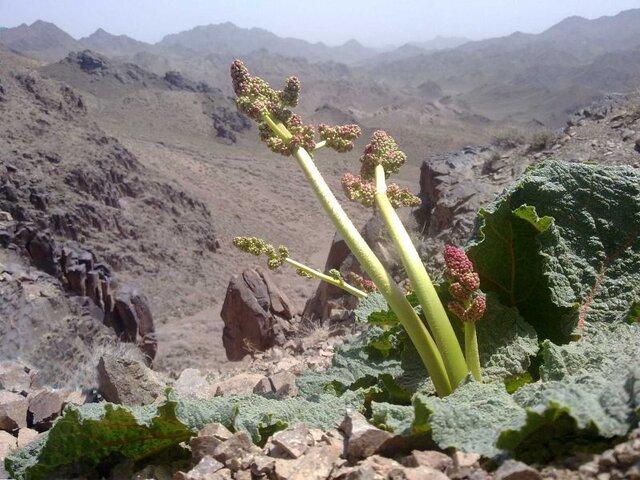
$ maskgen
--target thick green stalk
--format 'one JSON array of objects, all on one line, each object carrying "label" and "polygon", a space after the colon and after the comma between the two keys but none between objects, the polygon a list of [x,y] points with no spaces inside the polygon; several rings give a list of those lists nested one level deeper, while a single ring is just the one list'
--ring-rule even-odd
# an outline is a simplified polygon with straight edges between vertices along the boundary
[{"label": "thick green stalk", "polygon": [[400,256],[414,291],[423,309],[424,315],[432,333],[443,359],[451,384],[454,390],[470,371],[455,333],[433,284],[415,247],[408,233],[386,195],[385,171],[382,165],[378,165],[375,170],[376,186],[376,204],[388,229],[392,239]]},{"label": "thick green stalk", "polygon": [[343,280],[334,277],[309,267],[297,261],[286,257],[285,262],[307,273],[312,276],[337,287],[359,298],[367,298],[367,293],[351,285]]},{"label": "thick green stalk", "polygon": [[482,380],[481,369],[479,355],[478,343],[476,330],[476,326],[474,322],[464,322],[465,350],[465,354],[468,366],[475,379],[480,383]]}]

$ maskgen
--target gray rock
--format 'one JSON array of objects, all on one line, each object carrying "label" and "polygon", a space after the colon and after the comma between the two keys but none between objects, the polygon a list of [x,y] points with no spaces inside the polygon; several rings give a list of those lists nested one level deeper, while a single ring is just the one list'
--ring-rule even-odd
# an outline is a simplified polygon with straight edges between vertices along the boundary
[{"label": "gray rock", "polygon": [[285,452],[292,458],[296,459],[302,456],[313,442],[307,425],[303,423],[300,423],[294,426],[278,432],[271,437],[271,442]]},{"label": "gray rock", "polygon": [[28,400],[24,397],[15,393],[4,390],[0,390],[0,429],[7,431],[14,431],[27,426],[27,422]]},{"label": "gray rock", "polygon": [[7,455],[17,448],[17,438],[5,431],[0,431],[0,459],[4,459]]},{"label": "gray rock", "polygon": [[221,480],[225,477],[216,473],[224,468],[224,465],[215,459],[209,456],[204,456],[193,469],[186,473],[182,472],[178,472],[173,476],[174,480]]},{"label": "gray rock", "polygon": [[355,411],[350,410],[346,414],[340,428],[345,433],[346,439],[345,453],[350,460],[362,459],[370,456],[381,450],[389,440],[393,437],[391,433],[382,430],[370,424],[363,415]]},{"label": "gray rock", "polygon": [[414,468],[424,466],[441,471],[445,471],[449,467],[453,465],[453,460],[447,455],[441,452],[435,451],[424,451],[414,450],[411,454],[403,458],[401,462],[404,466]]},{"label": "gray rock", "polygon": [[180,396],[190,398],[197,398],[206,399],[215,396],[218,387],[217,383],[212,382],[203,374],[198,369],[188,368],[183,371],[173,385],[174,392]]},{"label": "gray rock", "polygon": [[11,361],[0,362],[0,389],[4,389],[16,393],[26,395],[29,391],[31,387],[31,382],[32,378],[27,367],[19,362]]},{"label": "gray rock", "polygon": [[265,378],[265,376],[257,373],[243,372],[219,382],[216,392],[216,395],[220,396],[235,395],[243,395],[252,393],[256,385]]},{"label": "gray rock", "polygon": [[542,475],[535,469],[521,462],[513,460],[507,460],[501,465],[495,473],[495,480],[542,480]]},{"label": "gray rock", "polygon": [[34,441],[42,435],[34,429],[24,427],[20,429],[18,433],[17,440],[17,444],[19,448],[21,448]]},{"label": "gray rock", "polygon": [[302,457],[295,459],[275,459],[275,478],[279,480],[326,480],[329,476],[334,468],[334,464],[338,461],[339,457],[333,449],[323,445],[310,448]]},{"label": "gray rock", "polygon": [[166,384],[158,375],[141,362],[109,355],[101,357],[98,366],[98,387],[99,391],[107,401],[125,405],[144,405],[152,403],[165,392]]}]

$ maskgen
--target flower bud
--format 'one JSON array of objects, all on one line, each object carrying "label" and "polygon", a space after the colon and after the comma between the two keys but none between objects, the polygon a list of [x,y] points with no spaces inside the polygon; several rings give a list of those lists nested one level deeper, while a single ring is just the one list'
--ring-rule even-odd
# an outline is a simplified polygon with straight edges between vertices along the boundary
[{"label": "flower bud", "polygon": [[317,128],[321,139],[325,141],[328,148],[331,148],[341,153],[352,150],[353,146],[353,141],[361,135],[361,131],[360,127],[354,124],[338,126],[329,126],[325,124],[319,124]]},{"label": "flower bud", "polygon": [[398,208],[403,206],[412,207],[416,207],[422,204],[420,198],[411,193],[408,189],[399,187],[397,184],[390,184],[387,186],[387,190],[386,194],[393,208]]},{"label": "flower bud", "polygon": [[293,76],[286,79],[284,88],[280,95],[281,100],[286,106],[293,107],[297,106],[299,100],[299,96],[301,88],[301,83],[297,77]]},{"label": "flower bud", "polygon": [[371,293],[377,291],[377,288],[372,280],[364,278],[353,271],[348,273],[348,281],[355,286],[368,293]]},{"label": "flower bud", "polygon": [[397,173],[402,165],[406,162],[406,155],[400,151],[394,139],[384,131],[379,130],[374,132],[369,143],[365,148],[364,152],[360,159],[362,164],[361,171],[361,176],[369,181],[375,177],[375,167],[381,164],[384,168],[386,176]]},{"label": "flower bud", "polygon": [[347,172],[342,178],[341,181],[345,194],[349,200],[355,201],[367,207],[373,206],[375,202],[375,185],[371,182],[364,181],[360,176],[357,176]]},{"label": "flower bud", "polygon": [[449,287],[449,292],[455,300],[448,303],[448,309],[462,321],[475,322],[482,318],[486,309],[486,297],[478,293],[480,286],[480,279],[478,273],[474,271],[473,263],[469,259],[464,250],[454,246],[445,245],[444,257],[446,266],[446,276],[453,281]]}]

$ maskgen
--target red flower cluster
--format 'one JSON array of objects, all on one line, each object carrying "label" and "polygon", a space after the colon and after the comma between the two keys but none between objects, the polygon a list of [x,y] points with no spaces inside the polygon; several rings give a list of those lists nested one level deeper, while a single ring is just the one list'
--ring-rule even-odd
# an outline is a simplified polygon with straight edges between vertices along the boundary
[{"label": "red flower cluster", "polygon": [[360,159],[362,164],[361,171],[362,177],[368,180],[373,179],[375,175],[375,168],[378,164],[383,166],[387,177],[391,174],[397,173],[402,165],[406,162],[406,155],[398,149],[398,146],[392,137],[382,130],[374,131],[369,144],[365,148],[364,152]]},{"label": "red flower cluster", "polygon": [[353,141],[361,135],[361,130],[359,126],[354,124],[349,125],[335,126],[334,127],[324,124],[319,124],[317,128],[321,139],[326,141],[326,146],[335,150],[340,153],[347,152],[353,149]]},{"label": "red flower cluster", "polygon": [[463,321],[471,322],[475,322],[479,320],[483,317],[486,310],[486,297],[479,292],[480,280],[472,262],[463,250],[455,246],[447,245],[444,251],[444,257],[447,270],[446,275],[452,282],[449,288],[449,292],[454,299],[447,306],[450,311]]},{"label": "red flower cluster", "polygon": [[349,272],[348,277],[348,281],[355,286],[368,293],[371,293],[377,291],[377,288],[372,280],[363,277],[354,272]]}]

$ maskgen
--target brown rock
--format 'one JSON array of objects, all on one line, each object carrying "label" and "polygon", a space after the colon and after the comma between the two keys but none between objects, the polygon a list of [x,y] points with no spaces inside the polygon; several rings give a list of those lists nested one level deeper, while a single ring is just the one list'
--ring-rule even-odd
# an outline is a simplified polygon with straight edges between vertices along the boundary
[{"label": "brown rock", "polygon": [[255,386],[252,393],[263,394],[268,394],[275,393],[272,383],[270,378],[264,376]]},{"label": "brown rock", "polygon": [[43,390],[29,397],[29,403],[28,410],[33,428],[41,432],[50,429],[53,422],[60,414],[67,398],[69,392],[45,390]]},{"label": "brown rock", "polygon": [[271,442],[282,450],[287,453],[289,457],[296,459],[302,456],[313,442],[308,426],[302,422],[294,426],[278,432],[271,437]]},{"label": "brown rock", "polygon": [[213,452],[215,458],[224,463],[226,467],[234,471],[249,468],[254,456],[260,454],[260,449],[253,444],[247,432],[238,432],[229,439],[220,444]]},{"label": "brown rock", "polygon": [[157,342],[155,334],[154,321],[152,316],[147,298],[135,288],[129,285],[125,285],[117,291],[114,300],[114,305],[112,319],[113,326],[117,334],[126,342],[136,342],[139,335],[140,340],[138,343],[149,362],[153,360],[157,352]]},{"label": "brown rock", "polygon": [[264,351],[278,344],[283,344],[286,340],[286,334],[290,327],[290,321],[293,317],[291,303],[267,272],[258,268],[244,270],[241,275],[233,276],[229,284],[221,313],[224,322],[223,343],[229,360],[239,360],[248,354],[257,351]]},{"label": "brown rock", "polygon": [[256,385],[265,378],[265,376],[257,373],[243,372],[227,379],[220,381],[215,394],[219,396],[236,395],[244,395],[252,393]]},{"label": "brown rock", "polygon": [[429,467],[437,470],[444,471],[453,464],[453,460],[447,455],[441,452],[435,451],[424,451],[414,450],[411,454],[403,458],[401,462],[404,466],[413,468],[421,466]]},{"label": "brown rock", "polygon": [[35,430],[28,428],[24,427],[19,430],[17,438],[17,447],[21,448],[34,441],[39,438],[41,434]]},{"label": "brown rock", "polygon": [[392,475],[396,475],[403,470],[402,466],[394,460],[376,455],[372,455],[355,466],[347,466],[339,469],[331,476],[338,480],[386,480]]},{"label": "brown rock", "polygon": [[296,384],[296,375],[288,371],[283,371],[274,374],[270,378],[270,380],[273,390],[278,398],[284,398],[298,395],[298,388]]},{"label": "brown rock", "polygon": [[233,433],[228,430],[225,426],[217,422],[213,422],[206,425],[202,428],[198,434],[200,436],[211,436],[218,439],[223,441],[227,440],[233,436]]},{"label": "brown rock", "polygon": [[166,386],[158,374],[140,362],[133,360],[107,355],[100,358],[97,369],[98,373],[98,389],[105,399],[109,402],[126,405],[144,405],[152,403],[163,394]]},{"label": "brown rock", "polygon": [[28,400],[24,397],[15,393],[4,390],[0,390],[0,429],[7,431],[14,431],[27,426],[27,422]]},{"label": "brown rock", "polygon": [[513,460],[507,460],[501,465],[495,473],[495,480],[542,480],[542,475],[535,469],[521,462]]},{"label": "brown rock", "polygon": [[255,475],[260,477],[263,476],[271,476],[275,468],[276,459],[270,457],[265,455],[255,455],[251,464],[251,472]]},{"label": "brown rock", "polygon": [[285,459],[275,459],[275,477],[279,480],[326,480],[332,472],[335,463],[339,458],[335,451],[327,446],[316,446],[309,449],[301,458],[289,460]]},{"label": "brown rock", "polygon": [[480,455],[475,453],[470,453],[457,451],[452,454],[453,466],[460,468],[476,466],[480,459]]},{"label": "brown rock", "polygon": [[345,453],[350,460],[361,459],[369,457],[382,449],[389,440],[393,437],[391,433],[382,430],[370,424],[363,415],[355,411],[348,411],[340,427],[345,434],[346,438]]},{"label": "brown rock", "polygon": [[186,473],[178,472],[173,476],[173,480],[221,480],[225,477],[216,473],[224,468],[224,465],[210,456],[204,456],[193,469]]},{"label": "brown rock", "polygon": [[251,471],[247,470],[242,470],[235,473],[234,480],[252,480],[252,476]]},{"label": "brown rock", "polygon": [[9,391],[20,394],[27,394],[31,387],[31,376],[28,368],[19,362],[11,361],[0,362],[0,389],[8,390]]},{"label": "brown rock", "polygon": [[391,480],[449,480],[449,477],[440,471],[426,466],[420,466],[413,468],[404,468],[396,469],[389,473],[388,478]]},{"label": "brown rock", "polygon": [[5,431],[0,431],[0,459],[4,459],[7,455],[17,448],[17,441],[16,437]]},{"label": "brown rock", "polygon": [[206,376],[201,373],[199,369],[188,368],[183,371],[173,385],[174,392],[180,396],[188,398],[197,398],[206,399],[215,396],[217,389],[217,383],[210,382]]}]

